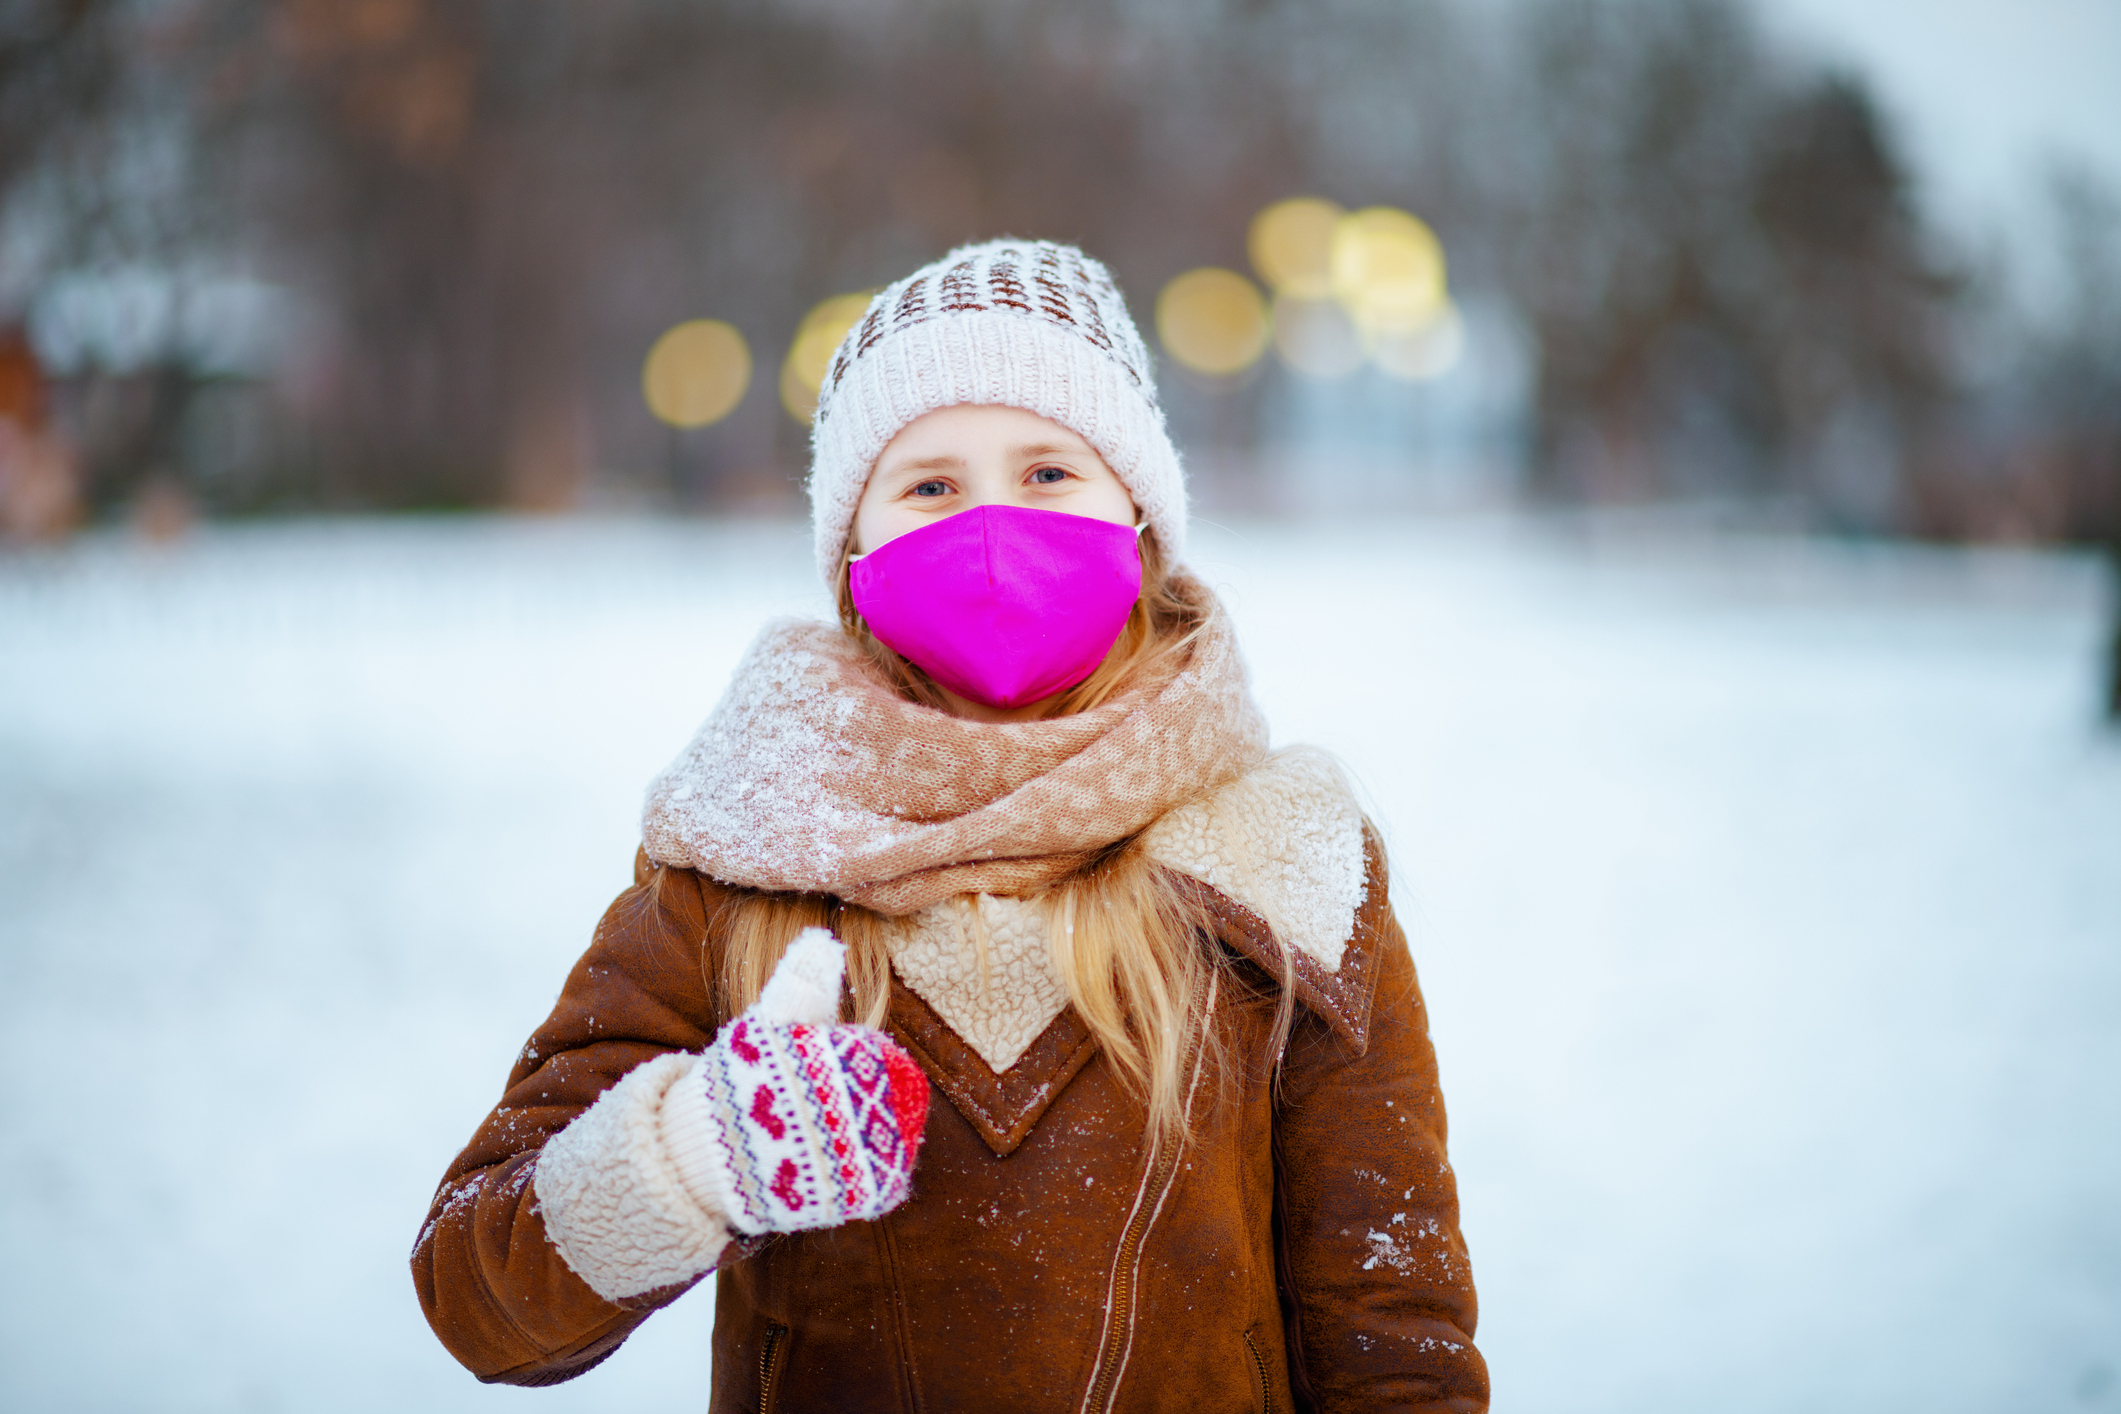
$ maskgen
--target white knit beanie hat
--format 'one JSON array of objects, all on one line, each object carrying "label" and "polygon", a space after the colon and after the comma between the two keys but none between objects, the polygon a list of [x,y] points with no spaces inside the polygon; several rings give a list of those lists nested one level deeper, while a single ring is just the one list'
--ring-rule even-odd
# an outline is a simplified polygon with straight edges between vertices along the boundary
[{"label": "white knit beanie hat", "polygon": [[960,248],[880,292],[843,340],[830,363],[816,407],[810,489],[817,560],[828,584],[834,584],[864,486],[880,453],[906,424],[933,410],[958,404],[1003,405],[1028,410],[1071,429],[1088,441],[1117,475],[1173,562],[1183,554],[1186,514],[1183,473],[1156,397],[1148,352],[1106,267],[1070,245],[1005,239]]}]

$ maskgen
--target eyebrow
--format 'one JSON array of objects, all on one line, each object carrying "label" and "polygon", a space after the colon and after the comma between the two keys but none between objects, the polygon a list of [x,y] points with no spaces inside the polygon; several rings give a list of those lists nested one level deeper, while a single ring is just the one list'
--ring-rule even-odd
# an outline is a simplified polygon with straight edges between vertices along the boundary
[{"label": "eyebrow", "polygon": [[[891,468],[892,473],[958,469],[965,465],[964,458],[955,455],[945,454],[894,464]],[[1084,448],[1053,443],[1033,443],[1010,448],[1010,455],[1016,459],[1027,459],[1040,456],[1057,455],[1081,456]]]}]

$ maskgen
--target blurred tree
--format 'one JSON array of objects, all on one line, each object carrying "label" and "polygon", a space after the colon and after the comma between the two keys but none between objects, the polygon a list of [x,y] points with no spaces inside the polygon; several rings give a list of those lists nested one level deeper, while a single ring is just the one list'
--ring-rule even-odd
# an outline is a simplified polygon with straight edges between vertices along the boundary
[{"label": "blurred tree", "polygon": [[2036,346],[2030,382],[2037,402],[2033,419],[2058,503],[2059,536],[2104,547],[2110,571],[2110,633],[2105,710],[2121,722],[2121,193],[2081,166],[2063,165],[2050,174],[2050,194],[2062,276],[2058,318]]},{"label": "blurred tree", "polygon": [[[1766,56],[1741,10],[1714,0],[1547,0],[1526,10],[1521,47],[1525,115],[1510,285],[1535,332],[1538,349],[1533,481],[1546,494],[1597,499],[1639,498],[1689,487],[1687,477],[1710,476],[1728,484],[1748,477],[1743,454],[1774,432],[1764,355],[1742,315],[1744,297],[1762,273],[1734,220],[1744,210],[1751,141],[1768,106]],[[1670,435],[1687,433],[1700,447],[1662,447]]]},{"label": "blurred tree", "polygon": [[[822,296],[876,284],[960,241],[1005,232],[1078,240],[1106,255],[1137,294],[1204,260],[1240,265],[1249,215],[1324,173],[1351,199],[1414,202],[1447,225],[1476,165],[1446,109],[1465,95],[1448,0],[1212,0],[1176,8],[1113,0],[1060,9],[1019,0],[913,0],[762,8],[735,0],[620,0],[593,8],[545,0],[172,0],[124,11],[125,66],[97,121],[139,129],[160,104],[184,110],[169,139],[187,144],[185,199],[234,225],[206,261],[263,274],[299,298],[305,344],[278,372],[281,481],[194,478],[201,493],[272,498],[291,478],[322,504],[565,504],[580,496],[590,467],[668,463],[670,435],[649,420],[636,392],[639,358],[661,329],[686,316],[726,317],[748,332],[766,377],[725,425],[678,437],[677,495],[767,480],[788,497],[802,433],[777,410],[771,375],[804,310]],[[152,456],[134,439],[107,438],[107,463]],[[161,251],[163,265],[196,257],[190,234]],[[132,399],[189,418],[187,400]]]},{"label": "blurred tree", "polygon": [[1539,350],[1534,485],[1552,495],[1612,500],[1681,493],[1798,493],[1834,522],[1884,530],[1895,522],[1903,442],[1949,385],[1941,327],[1953,292],[1926,252],[1902,168],[1860,83],[1848,75],[1811,76],[1769,46],[1744,8],[1730,0],[1547,0],[1528,11],[1524,43],[1527,119],[1511,287],[1535,328]]},{"label": "blurred tree", "polygon": [[1903,482],[1916,472],[1910,460],[1922,434],[1953,392],[1949,336],[1957,284],[1938,269],[1911,204],[1904,168],[1889,147],[1872,99],[1859,82],[1847,74],[1830,74],[1782,95],[1760,134],[1752,181],[1752,215],[1771,256],[1771,276],[1756,315],[1766,323],[1773,352],[1774,387],[1794,491],[1833,525],[1877,532],[1904,525]]},{"label": "blurred tree", "polygon": [[2057,441],[2065,505],[2060,530],[2072,540],[2121,546],[2121,193],[2080,166],[2062,166],[2050,176],[2050,198],[2057,232],[2062,280],[2057,320],[2035,348],[2033,382],[2041,404],[2039,421]]},{"label": "blurred tree", "polygon": [[[770,373],[805,307],[823,295],[874,284],[960,240],[1007,231],[1078,239],[1110,254],[1138,289],[1210,254],[1236,259],[1249,212],[1300,180],[1290,95],[1255,71],[1261,35],[1296,5],[1211,6],[1181,22],[1139,5],[1099,4],[1058,12],[1023,1],[765,9],[729,0],[442,4],[435,0],[174,0],[128,13],[129,62],[97,121],[118,128],[171,101],[184,109],[189,201],[236,224],[215,257],[269,275],[306,304],[308,347],[282,374],[283,456],[297,460],[313,499],[342,504],[567,504],[593,463],[654,463],[664,436],[641,409],[634,381],[640,357],[660,329],[690,314],[729,317],[752,334],[769,377],[726,427],[696,435],[736,474],[750,461],[779,475],[798,458],[800,433],[775,408]],[[161,263],[191,258],[191,245],[171,240]],[[56,276],[82,244],[57,242]],[[1197,54],[1223,18],[1239,28]]]},{"label": "blurred tree", "polygon": [[94,115],[109,104],[122,68],[116,38],[119,7],[115,0],[15,0],[0,11],[0,191],[17,182],[49,148],[92,128]]},{"label": "blurred tree", "polygon": [[[1416,209],[1443,235],[1456,290],[1504,294],[1536,341],[1532,485],[1549,496],[1598,500],[1688,493],[1789,498],[1848,528],[1966,527],[1938,411],[1957,391],[1949,340],[1958,292],[1930,247],[1900,159],[1862,85],[1769,44],[1741,0],[1538,0],[1499,10],[1451,0],[1094,0],[1064,8],[1020,0],[606,0],[27,0],[0,13],[0,218],[9,234],[0,321],[59,307],[55,292],[154,286],[173,312],[125,360],[90,352],[60,371],[59,405],[81,434],[93,503],[107,510],[172,474],[209,507],[567,505],[593,494],[792,502],[804,431],[780,412],[773,377],[804,312],[822,297],[875,286],[960,241],[1007,232],[1080,241],[1107,258],[1139,299],[1201,263],[1243,267],[1246,221],[1268,201],[1299,193]],[[680,434],[654,423],[639,397],[640,358],[663,329],[693,316],[726,319],[745,332],[760,376],[726,422]],[[271,360],[235,373],[205,355],[215,281],[271,286],[277,340]],[[1173,416],[1189,438],[1249,439],[1278,372],[1266,368],[1238,392],[1169,378]]]},{"label": "blurred tree", "polygon": [[199,255],[230,236],[228,215],[190,190],[191,161],[209,145],[201,140],[194,94],[184,86],[149,81],[171,46],[167,9],[105,0],[26,0],[0,14],[0,197],[6,197],[5,265],[0,267],[0,317],[18,318],[40,297],[61,288],[89,318],[53,398],[56,419],[69,425],[80,445],[82,494],[101,509],[129,501],[144,483],[169,476],[181,459],[182,430],[198,387],[211,377],[183,339],[184,282]]}]

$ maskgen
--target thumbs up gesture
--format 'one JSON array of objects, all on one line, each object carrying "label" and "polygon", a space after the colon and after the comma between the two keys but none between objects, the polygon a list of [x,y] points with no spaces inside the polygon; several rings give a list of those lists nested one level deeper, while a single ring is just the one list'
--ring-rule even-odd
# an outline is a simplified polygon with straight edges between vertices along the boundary
[{"label": "thumbs up gesture", "polygon": [[698,1117],[701,1143],[685,1145],[688,1186],[704,1189],[732,1229],[751,1235],[819,1228],[882,1216],[906,1197],[926,1118],[929,1081],[916,1062],[886,1035],[870,1028],[837,1024],[845,946],[822,928],[808,928],[791,944],[754,1006],[723,1027],[703,1052],[690,1082],[703,1086],[705,1105],[684,1107]]}]

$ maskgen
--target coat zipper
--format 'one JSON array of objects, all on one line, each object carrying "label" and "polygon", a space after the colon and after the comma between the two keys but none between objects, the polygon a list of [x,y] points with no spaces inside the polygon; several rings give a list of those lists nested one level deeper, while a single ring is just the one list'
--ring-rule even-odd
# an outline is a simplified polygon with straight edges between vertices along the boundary
[{"label": "coat zipper", "polygon": [[778,1358],[783,1352],[789,1329],[786,1325],[769,1321],[760,1357],[760,1389],[759,1406],[760,1414],[770,1414],[778,1372]]},{"label": "coat zipper", "polygon": [[1176,1162],[1174,1155],[1159,1157],[1132,1220],[1123,1236],[1116,1271],[1114,1315],[1085,1408],[1097,1414],[1102,1414],[1110,1394],[1110,1386],[1116,1375],[1118,1354],[1125,1338],[1124,1333],[1130,1322],[1121,1320],[1120,1313],[1125,1312],[1130,1318],[1135,1298],[1135,1277],[1132,1259],[1159,1204],[1150,1202],[1150,1194],[1159,1194]]},{"label": "coat zipper", "polygon": [[1275,1406],[1266,1363],[1249,1331],[1244,1336],[1247,1349],[1250,1354],[1259,1378],[1262,1395],[1262,1406],[1266,1414],[1275,1414]]},{"label": "coat zipper", "polygon": [[[1103,1414],[1121,1368],[1122,1353],[1131,1343],[1136,1277],[1133,1260],[1150,1224],[1160,1212],[1177,1164],[1177,1147],[1158,1140],[1154,1151],[1155,1163],[1122,1239],[1114,1275],[1114,1293],[1105,1340],[1100,1352],[1096,1374],[1082,1408],[1089,1414]],[[1202,1045],[1195,1048],[1192,1081],[1182,1113],[1182,1122],[1190,1125],[1193,1092],[1199,1081],[1206,1048]],[[1203,1029],[1214,1021],[1220,977],[1212,977],[1203,1012]]]}]

